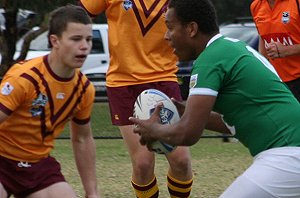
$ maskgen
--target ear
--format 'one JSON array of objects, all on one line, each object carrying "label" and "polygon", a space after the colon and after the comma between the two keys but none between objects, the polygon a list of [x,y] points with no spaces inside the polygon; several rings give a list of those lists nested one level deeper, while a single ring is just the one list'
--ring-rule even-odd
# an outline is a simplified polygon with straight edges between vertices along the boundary
[{"label": "ear", "polygon": [[197,23],[192,21],[193,22],[191,22],[187,24],[187,28],[186,29],[189,36],[192,37],[196,36],[196,35],[198,32],[198,25]]},{"label": "ear", "polygon": [[58,35],[51,34],[49,37],[49,39],[51,43],[53,48],[58,46],[59,42],[59,40],[57,36]]}]

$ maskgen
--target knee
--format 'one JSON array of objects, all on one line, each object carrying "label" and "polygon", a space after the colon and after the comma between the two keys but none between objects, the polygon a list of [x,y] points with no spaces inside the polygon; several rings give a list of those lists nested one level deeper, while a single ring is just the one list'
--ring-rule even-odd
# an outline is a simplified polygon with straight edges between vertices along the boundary
[{"label": "knee", "polygon": [[170,166],[171,169],[176,172],[188,173],[192,171],[191,162],[191,158],[189,154],[190,153],[181,153],[183,152],[175,154],[168,158],[168,159]]},{"label": "knee", "polygon": [[133,168],[135,173],[140,174],[144,174],[150,171],[154,172],[154,160],[150,159],[141,158],[137,160],[134,163]]},{"label": "knee", "polygon": [[178,159],[177,159],[170,163],[171,168],[174,170],[176,170],[180,172],[187,172],[191,171],[191,162],[190,158],[180,158]]}]

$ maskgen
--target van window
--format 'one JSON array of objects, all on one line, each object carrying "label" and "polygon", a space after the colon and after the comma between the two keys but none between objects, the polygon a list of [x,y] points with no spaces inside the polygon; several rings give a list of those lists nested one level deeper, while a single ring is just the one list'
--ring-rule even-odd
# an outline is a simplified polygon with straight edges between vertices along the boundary
[{"label": "van window", "polygon": [[104,53],[104,46],[103,46],[101,34],[99,30],[93,30],[93,37],[92,41],[93,45],[92,47],[91,54],[95,54]]}]

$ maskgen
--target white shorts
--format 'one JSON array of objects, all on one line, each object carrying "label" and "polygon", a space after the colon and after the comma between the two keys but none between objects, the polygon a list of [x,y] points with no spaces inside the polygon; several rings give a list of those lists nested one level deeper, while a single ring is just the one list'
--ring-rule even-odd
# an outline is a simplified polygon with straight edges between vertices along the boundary
[{"label": "white shorts", "polygon": [[300,147],[282,147],[267,150],[260,153],[255,157],[252,165],[240,176],[229,186],[219,198],[300,198]]}]

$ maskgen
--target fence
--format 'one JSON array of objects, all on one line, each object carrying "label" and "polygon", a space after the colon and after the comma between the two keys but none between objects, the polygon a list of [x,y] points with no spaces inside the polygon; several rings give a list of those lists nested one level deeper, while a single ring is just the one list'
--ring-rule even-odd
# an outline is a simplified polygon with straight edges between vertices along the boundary
[{"label": "fence", "polygon": [[[119,131],[118,127],[111,124],[110,114],[108,104],[107,102],[95,102],[91,118],[91,125],[95,139],[121,139],[122,137]],[[229,139],[233,136],[228,136],[220,135],[219,133],[208,131],[204,131],[202,138],[223,138],[223,141],[229,141]],[[70,138],[69,127],[68,125],[61,135],[58,139],[68,139]]]}]

